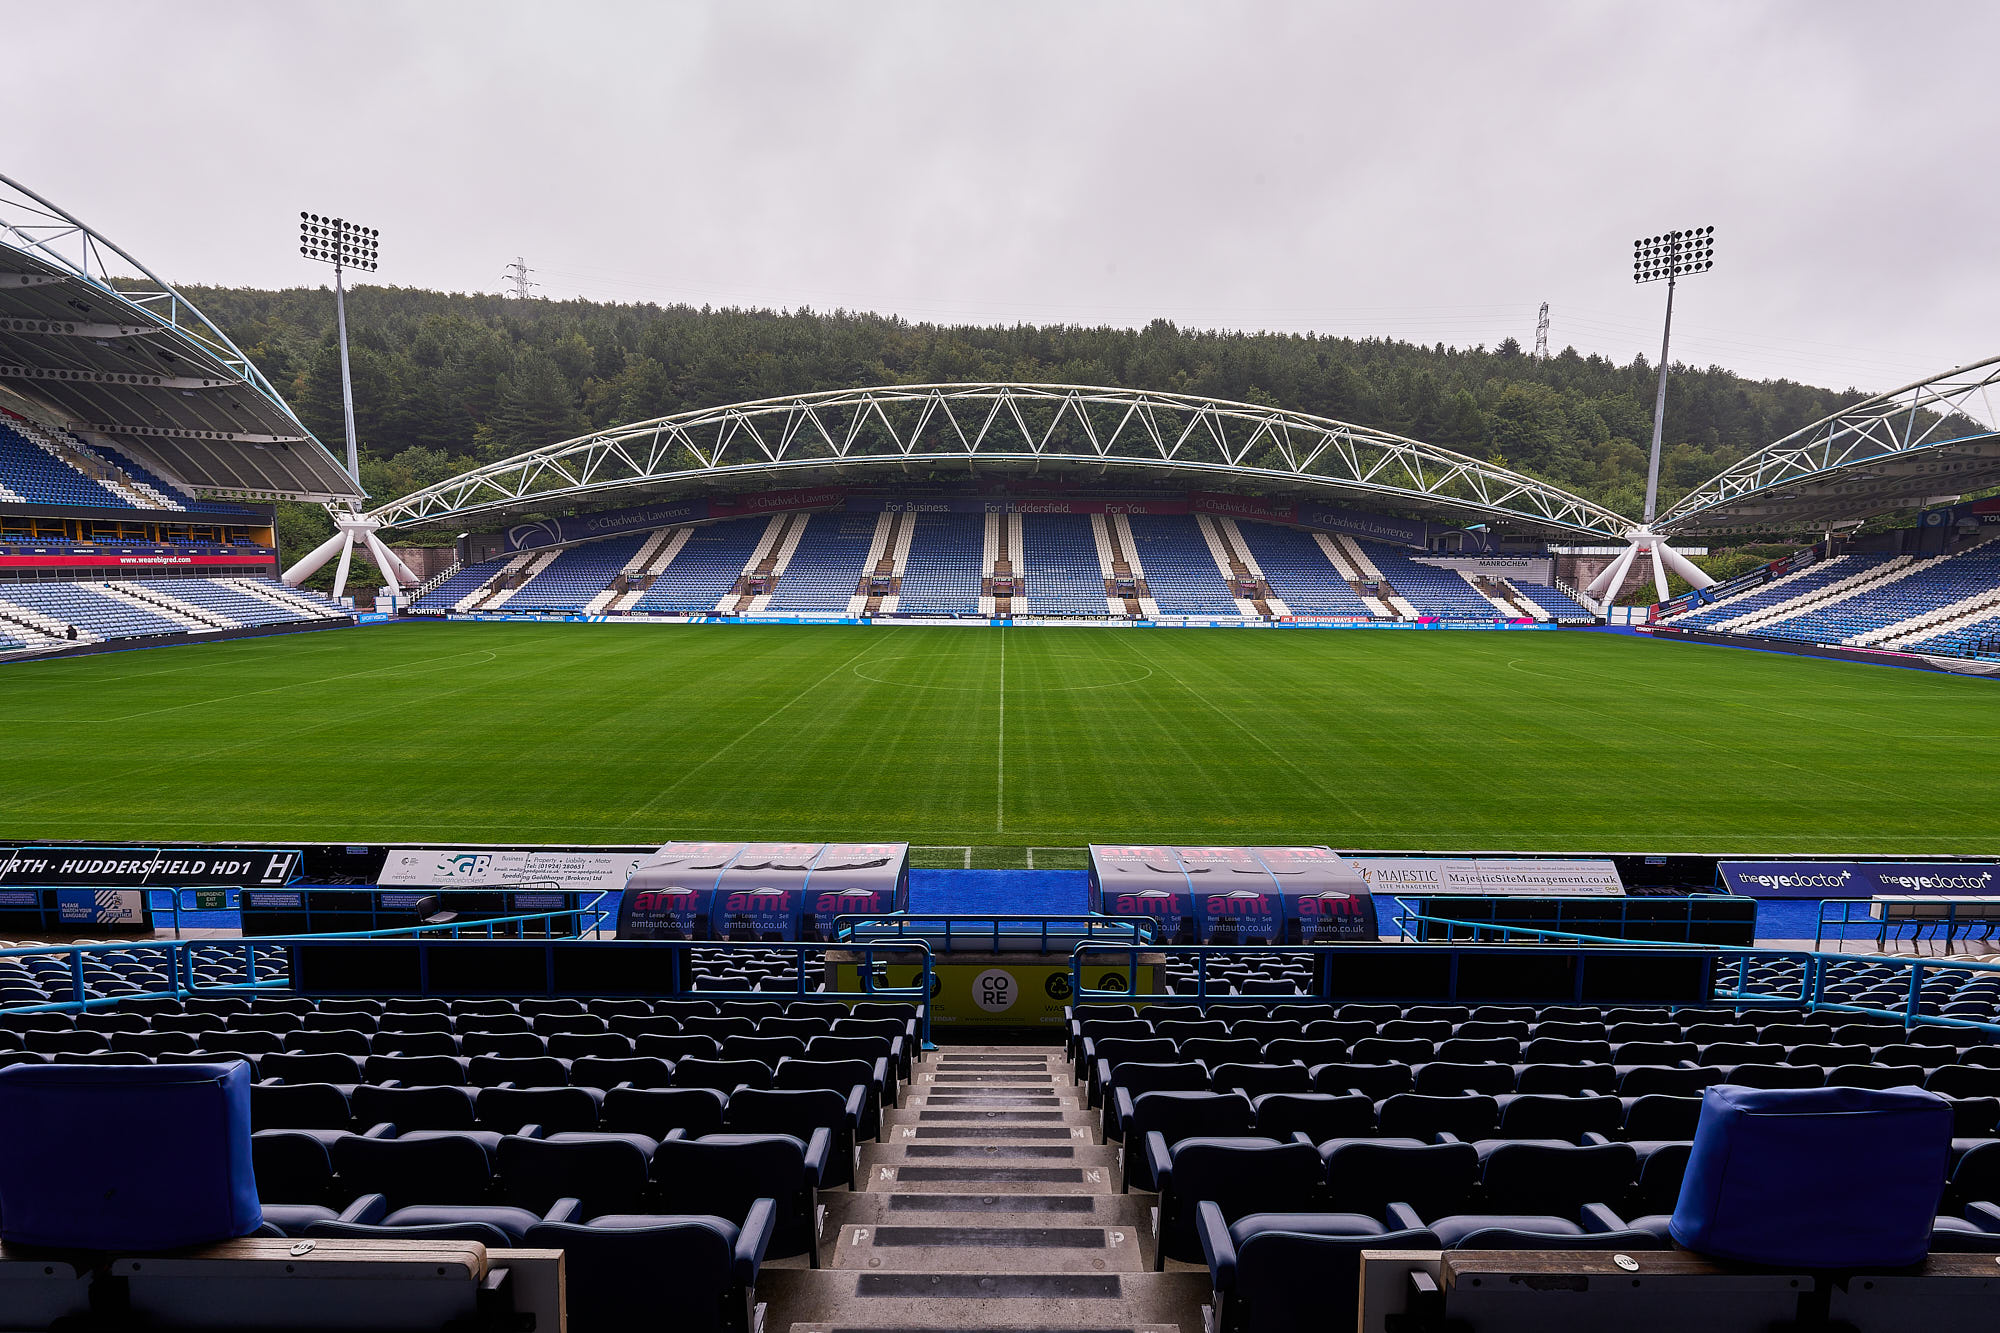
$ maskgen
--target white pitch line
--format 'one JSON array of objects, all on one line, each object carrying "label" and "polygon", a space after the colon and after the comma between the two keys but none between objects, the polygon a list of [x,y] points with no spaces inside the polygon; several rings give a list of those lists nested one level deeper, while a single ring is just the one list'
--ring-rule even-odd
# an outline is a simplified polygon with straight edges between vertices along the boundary
[{"label": "white pitch line", "polygon": [[1000,643],[1000,679],[997,758],[996,811],[996,832],[1002,831],[1004,815],[1004,777],[1005,699],[1005,664],[1006,648],[1005,627],[999,629]]}]

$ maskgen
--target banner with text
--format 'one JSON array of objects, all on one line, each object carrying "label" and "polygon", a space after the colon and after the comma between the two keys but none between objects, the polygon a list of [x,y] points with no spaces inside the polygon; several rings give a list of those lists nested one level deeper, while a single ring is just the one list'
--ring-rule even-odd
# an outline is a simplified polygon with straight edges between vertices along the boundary
[{"label": "banner with text", "polygon": [[633,870],[646,858],[646,853],[503,849],[446,849],[396,848],[388,852],[376,882],[381,886],[436,888],[441,887],[500,887],[510,885],[554,886],[562,890],[583,892],[622,889]]},{"label": "banner with text", "polygon": [[1556,896],[1579,894],[1622,894],[1625,890],[1614,862],[1597,859],[1482,858],[1397,858],[1359,857],[1352,860],[1365,884],[1375,893],[1407,895],[1442,894]]},{"label": "banner with text", "polygon": [[31,846],[0,849],[0,885],[106,888],[119,888],[284,885],[297,880],[304,856],[298,850],[201,848],[64,847]]},{"label": "banner with text", "polygon": [[1816,900],[1884,896],[1982,897],[2000,895],[2000,862],[1890,862],[1868,863],[1838,862],[1722,861],[1718,868],[1724,882],[1733,893],[1759,898],[1810,899]]}]

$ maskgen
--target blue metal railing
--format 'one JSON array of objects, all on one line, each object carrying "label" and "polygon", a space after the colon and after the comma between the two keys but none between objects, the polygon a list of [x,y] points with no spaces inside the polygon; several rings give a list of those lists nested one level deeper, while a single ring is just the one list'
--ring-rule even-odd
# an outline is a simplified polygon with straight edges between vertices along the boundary
[{"label": "blue metal railing", "polygon": [[847,914],[834,918],[835,938],[842,940],[904,939],[913,936],[935,940],[944,954],[966,951],[1060,952],[1074,943],[1074,937],[1118,936],[1113,943],[1146,944],[1157,938],[1157,924],[1151,917],[1112,917],[1093,912],[1058,914],[925,913]]},{"label": "blue metal railing", "polygon": [[[930,1044],[929,1000],[934,984],[933,949],[921,938],[852,942],[585,940],[580,936],[501,936],[492,927],[554,920],[594,911],[590,903],[556,911],[465,922],[422,923],[382,929],[234,939],[170,940],[24,946],[0,950],[0,958],[59,957],[66,960],[71,999],[0,1006],[0,1013],[62,1012],[111,1007],[128,1000],[295,993],[300,949],[378,948],[385,943],[406,944],[419,950],[418,974],[427,977],[424,954],[430,947],[541,948],[547,994],[556,992],[554,951],[558,946],[657,950],[670,953],[718,956],[789,951],[799,955],[790,990],[742,990],[695,986],[660,993],[720,1000],[775,1000],[784,996],[841,995],[809,987],[808,954],[834,952],[861,955],[855,962],[860,993],[874,999],[911,1002],[918,1008],[923,1042]],[[160,956],[171,979],[166,985],[110,996],[88,996],[85,959],[111,955]],[[205,982],[195,970],[199,959],[242,952],[244,981]],[[911,986],[886,985],[880,980],[887,957],[909,966],[916,966]],[[286,955],[285,975],[259,978],[259,968],[275,973],[269,955],[281,951]],[[691,969],[673,966],[659,974],[686,978]]]},{"label": "blue metal railing", "polygon": [[[1869,965],[1909,969],[1903,1007],[1894,1009],[1830,1000],[1824,995],[1835,965],[1861,962],[1855,955],[1817,950],[1641,941],[1510,925],[1505,940],[1439,945],[1451,956],[1454,979],[1461,954],[1501,948],[1568,953],[1580,959],[1614,950],[1622,956],[1695,956],[1735,962],[1735,986],[1715,985],[1712,998],[1739,1007],[1804,1008],[1811,1012],[1842,1013],[1891,1019],[1909,1028],[1924,1025],[1958,1027],[2000,1036],[2000,1021],[1923,1013],[1922,984],[1926,973],[2000,973],[2000,964],[1958,960],[1869,958]],[[1071,955],[1072,993],[1078,1003],[1103,1001],[1282,1003],[1286,996],[1209,993],[1208,957],[1248,953],[1268,959],[1275,951],[1315,958],[1315,989],[1298,1000],[1325,999],[1333,960],[1410,950],[1410,943],[1269,946],[1157,945],[1142,949],[1079,943]],[[1196,968],[1194,993],[1136,991],[1141,952],[1162,958],[1194,956]],[[1126,988],[1121,991],[1083,986],[1084,958],[1106,954],[1127,958]],[[1755,963],[1792,962],[1801,965],[1796,987],[1767,991],[1750,990],[1750,967]],[[1438,925],[1466,924],[1439,917]]]},{"label": "blue metal railing", "polygon": [[[1891,915],[1892,906],[1915,905],[1874,898],[1821,899],[1815,933],[1815,950],[1824,946],[1827,926],[1838,927],[1837,944],[1847,944],[1847,927],[1861,923],[1869,927],[1878,949],[1887,949],[1890,930],[1899,920],[1914,927],[1911,938],[1914,945],[1926,928],[1932,929],[1934,941],[1937,931],[1942,928],[1947,952],[1959,937],[1959,925],[1984,927],[1988,939],[1995,927],[2000,927],[2000,898],[1989,898],[1980,901],[1940,898],[1935,903],[1945,909],[1942,915],[1931,916],[1905,915],[1899,918]],[[1868,914],[1856,918],[1853,910],[1858,907],[1868,907]],[[1829,916],[1829,909],[1839,908],[1839,916]]]},{"label": "blue metal railing", "polygon": [[[1679,938],[1628,934],[1618,937],[1627,942],[1671,942],[1702,943],[1693,937],[1697,929],[1743,924],[1754,930],[1755,900],[1726,893],[1701,893],[1671,896],[1575,895],[1460,895],[1438,894],[1394,895],[1391,922],[1400,940],[1438,942],[1424,926],[1444,922],[1443,941],[1461,938],[1467,929],[1477,941],[1483,932],[1500,931],[1502,939],[1512,938],[1508,931],[1540,929],[1572,934],[1591,933],[1590,926],[1615,924],[1621,929],[1674,930]],[[1546,913],[1549,919],[1537,924],[1504,922],[1498,915],[1504,911]],[[1748,906],[1750,914],[1744,921],[1730,922],[1717,909],[1724,903]],[[1454,905],[1469,909],[1475,903],[1486,911],[1486,917],[1454,913]],[[1704,910],[1712,914],[1712,919],[1699,919]]]},{"label": "blue metal railing", "polygon": [[[296,885],[280,887],[246,887],[238,891],[241,911],[298,914],[305,929],[291,933],[317,935],[349,933],[350,918],[365,914],[371,924],[366,929],[386,929],[383,921],[408,915],[418,901],[434,898],[446,903],[454,898],[490,899],[525,896],[564,899],[566,907],[538,909],[489,918],[496,923],[518,923],[540,919],[574,918],[574,937],[581,938],[586,929],[598,936],[616,912],[621,891],[567,889],[550,881],[527,881],[487,886],[457,886],[425,888],[337,885]],[[210,910],[183,905],[185,890],[173,894],[166,913],[178,938],[181,929],[180,912]],[[315,930],[313,920],[315,910],[323,917],[337,914],[339,930]],[[270,898],[297,898],[297,907],[270,904]],[[484,916],[461,923],[468,928],[487,924]],[[157,906],[154,924],[161,925]]]}]

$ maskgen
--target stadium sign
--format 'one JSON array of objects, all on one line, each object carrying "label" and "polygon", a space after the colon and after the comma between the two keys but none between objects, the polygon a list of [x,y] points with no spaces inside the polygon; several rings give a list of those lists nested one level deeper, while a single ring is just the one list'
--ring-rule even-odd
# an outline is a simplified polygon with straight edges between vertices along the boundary
[{"label": "stadium sign", "polygon": [[1352,862],[1371,892],[1405,895],[1442,895],[1446,894],[1559,896],[1577,894],[1622,894],[1625,890],[1614,862],[1601,859],[1477,858],[1400,858],[1358,857]]},{"label": "stadium sign", "polygon": [[1722,861],[1717,868],[1730,892],[1751,897],[1773,899],[1857,899],[1881,896],[2000,897],[2000,862],[1842,862]]},{"label": "stadium sign", "polygon": [[299,850],[196,848],[70,847],[24,846],[0,849],[0,885],[94,888],[168,888],[218,886],[285,885],[297,880],[304,858]]},{"label": "stadium sign", "polygon": [[517,849],[450,849],[398,848],[389,850],[376,880],[379,886],[416,887],[497,887],[515,884],[552,885],[563,891],[616,891],[622,889],[632,872],[647,856],[643,853],[532,851]]},{"label": "stadium sign", "polygon": [[697,522],[710,517],[709,502],[703,498],[521,523],[509,527],[505,532],[506,550],[520,551],[673,524]]}]

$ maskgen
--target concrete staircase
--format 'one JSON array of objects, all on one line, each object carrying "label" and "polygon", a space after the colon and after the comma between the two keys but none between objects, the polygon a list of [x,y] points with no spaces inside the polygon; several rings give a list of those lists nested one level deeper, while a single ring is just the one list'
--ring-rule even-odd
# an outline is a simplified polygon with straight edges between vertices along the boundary
[{"label": "concrete staircase", "polygon": [[1201,1333],[1209,1285],[1206,1270],[1153,1273],[1152,1195],[1120,1194],[1117,1148],[1099,1143],[1096,1115],[1085,1108],[1061,1050],[1052,1046],[949,1046],[927,1056],[917,1066],[901,1107],[885,1111],[882,1143],[863,1145],[855,1191],[821,1193],[826,1219],[820,1270],[766,1266],[757,1288],[768,1333],[891,1333],[896,1330],[1131,1330],[1135,1333]]},{"label": "concrete staircase", "polygon": [[1254,619],[1270,615],[1264,596],[1269,588],[1260,584],[1258,597],[1248,599],[1242,595],[1242,584],[1253,581],[1254,576],[1220,524],[1229,521],[1198,513],[1195,520],[1198,530],[1204,539],[1219,572],[1228,584],[1239,613],[1246,618]]}]

